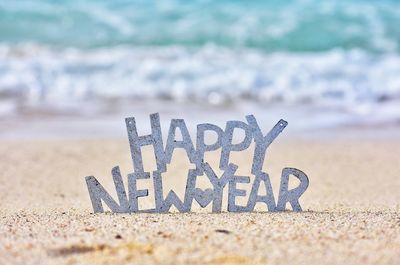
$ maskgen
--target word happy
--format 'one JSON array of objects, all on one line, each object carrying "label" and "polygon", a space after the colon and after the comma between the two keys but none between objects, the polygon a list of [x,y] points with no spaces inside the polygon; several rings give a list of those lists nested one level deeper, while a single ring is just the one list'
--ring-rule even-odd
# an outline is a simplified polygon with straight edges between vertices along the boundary
[{"label": "word happy", "polygon": [[[128,175],[128,192],[127,192],[118,166],[112,169],[112,175],[119,203],[114,200],[94,176],[85,177],[93,208],[95,213],[104,212],[102,201],[114,212],[122,213],[145,212],[157,212],[164,213],[169,211],[171,206],[175,206],[179,212],[189,212],[194,200],[203,208],[212,203],[212,212],[221,212],[224,187],[228,188],[228,203],[227,212],[252,212],[257,202],[265,203],[269,211],[284,211],[288,202],[294,211],[302,211],[299,201],[300,196],[304,193],[309,184],[308,177],[300,170],[293,168],[284,168],[282,172],[278,199],[277,204],[275,201],[269,175],[261,170],[264,162],[267,149],[288,124],[285,120],[281,120],[264,136],[254,116],[250,115],[246,116],[247,123],[240,121],[228,121],[224,130],[213,124],[206,123],[197,125],[197,136],[196,147],[193,143],[183,119],[172,119],[165,148],[162,136],[159,113],[150,115],[151,125],[151,134],[139,136],[137,130],[135,118],[126,118],[126,124],[134,172]],[[172,189],[164,199],[162,174],[166,172],[167,166],[171,161],[173,152],[177,147],[185,150],[190,161],[196,168],[188,170],[185,193],[182,201]],[[231,152],[243,151],[249,147],[253,140],[255,144],[251,173],[255,176],[247,205],[242,207],[234,203],[237,196],[246,196],[246,191],[236,187],[237,184],[250,183],[250,177],[235,175],[238,166],[229,162]],[[156,160],[157,170],[152,172],[152,177],[155,195],[155,209],[139,209],[138,198],[148,196],[149,192],[147,189],[137,189],[137,180],[150,179],[150,172],[144,171],[141,147],[153,145]],[[204,162],[204,156],[206,152],[214,151],[221,148],[221,155],[218,167],[224,172],[221,176],[217,175],[208,163]],[[206,175],[212,185],[212,189],[203,190],[196,187],[196,177]],[[212,131],[216,133],[218,139],[212,144],[205,144],[205,131]],[[233,134],[236,129],[244,130],[245,138],[239,143],[233,143]],[[295,188],[288,190],[289,176],[295,176],[301,183]],[[265,185],[266,195],[258,195],[260,185]],[[182,136],[182,140],[176,140],[175,134],[178,129]]]}]

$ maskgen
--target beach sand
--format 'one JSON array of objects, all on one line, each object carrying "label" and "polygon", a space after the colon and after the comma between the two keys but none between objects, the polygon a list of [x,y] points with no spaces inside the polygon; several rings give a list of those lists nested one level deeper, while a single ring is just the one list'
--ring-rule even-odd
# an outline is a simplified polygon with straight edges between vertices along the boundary
[{"label": "beach sand", "polygon": [[[127,139],[104,139],[34,140],[0,140],[0,264],[252,264],[400,264],[400,140],[396,139],[339,139],[277,139],[270,148],[264,167],[272,179],[275,198],[277,198],[281,171],[285,166],[299,168],[307,174],[310,180],[310,186],[300,200],[304,212],[267,213],[263,205],[259,205],[256,213],[230,213],[212,214],[210,208],[203,209],[193,204],[193,213],[182,214],[174,212],[167,214],[92,214],[92,208],[85,182],[85,176],[94,175],[116,199],[111,177],[111,168],[119,164],[123,176],[133,171]],[[194,166],[188,162],[184,152],[176,151],[164,179],[165,192],[174,187],[182,195],[188,169]],[[239,165],[239,174],[249,175],[252,158],[250,151],[233,153],[231,161]],[[151,182],[144,180],[138,186],[150,189],[150,196],[139,201],[142,208],[150,208],[154,206]],[[150,148],[145,148],[146,169],[154,168],[155,163]],[[219,158],[219,152],[207,154],[206,159],[215,169]],[[204,178],[199,185],[207,188],[207,182]]]}]

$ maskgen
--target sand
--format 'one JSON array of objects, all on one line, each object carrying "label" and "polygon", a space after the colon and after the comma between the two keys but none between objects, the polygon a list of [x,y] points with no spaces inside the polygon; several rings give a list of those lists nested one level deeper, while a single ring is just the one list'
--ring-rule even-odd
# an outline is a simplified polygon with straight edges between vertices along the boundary
[{"label": "sand", "polygon": [[[258,205],[256,213],[230,213],[212,214],[208,208],[193,207],[193,213],[183,214],[174,212],[169,214],[93,214],[84,178],[92,174],[114,195],[110,172],[112,167],[119,165],[124,176],[132,171],[127,139],[93,139],[0,141],[0,264],[240,264],[400,264],[400,139],[335,140],[331,139],[307,140],[279,139],[271,147],[264,167],[271,177],[276,198],[282,168],[287,166],[299,168],[309,176],[310,186],[300,201],[304,212],[267,213],[263,205]],[[182,152],[175,152],[173,162],[164,178],[166,189],[173,187],[182,194],[188,168],[193,167]],[[250,173],[251,157],[250,152],[235,153],[231,161],[239,165],[239,173],[245,175]],[[217,165],[219,154],[215,152],[205,157],[213,166]],[[141,207],[148,208],[154,206],[151,193],[150,197],[139,202]],[[150,147],[144,157],[151,162],[146,164],[146,168],[154,167]],[[142,188],[151,188],[150,182],[142,181]],[[207,187],[205,179],[201,185]]]}]

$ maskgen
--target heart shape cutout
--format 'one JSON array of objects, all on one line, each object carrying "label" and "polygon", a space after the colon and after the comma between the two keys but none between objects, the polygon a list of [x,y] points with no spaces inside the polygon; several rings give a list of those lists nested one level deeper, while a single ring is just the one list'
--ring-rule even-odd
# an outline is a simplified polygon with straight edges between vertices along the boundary
[{"label": "heart shape cutout", "polygon": [[213,199],[214,194],[214,190],[210,188],[203,190],[202,190],[198,188],[195,189],[194,198],[199,204],[202,208],[206,207]]}]

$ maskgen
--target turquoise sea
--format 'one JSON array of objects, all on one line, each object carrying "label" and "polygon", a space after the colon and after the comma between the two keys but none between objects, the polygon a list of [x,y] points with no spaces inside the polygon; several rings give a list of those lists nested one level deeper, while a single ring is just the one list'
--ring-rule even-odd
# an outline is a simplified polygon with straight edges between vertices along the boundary
[{"label": "turquoise sea", "polygon": [[367,116],[372,114],[392,122],[400,118],[400,1],[389,0],[375,1],[370,0],[328,1],[307,0],[299,1],[199,1],[107,1],[103,0],[81,1],[20,0],[16,1],[0,0],[0,117],[19,115],[22,111],[40,109],[69,111],[87,103],[126,99],[136,100],[161,99],[170,102],[189,102],[221,106],[234,104],[243,100],[263,106],[284,105],[300,105],[315,106]]}]

